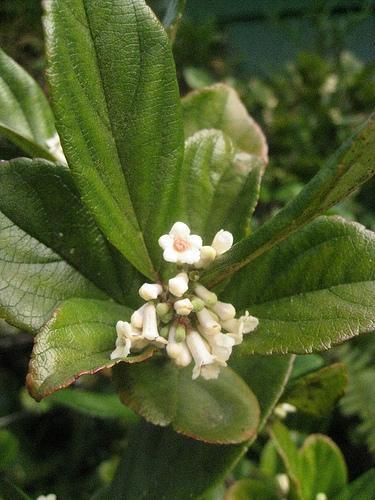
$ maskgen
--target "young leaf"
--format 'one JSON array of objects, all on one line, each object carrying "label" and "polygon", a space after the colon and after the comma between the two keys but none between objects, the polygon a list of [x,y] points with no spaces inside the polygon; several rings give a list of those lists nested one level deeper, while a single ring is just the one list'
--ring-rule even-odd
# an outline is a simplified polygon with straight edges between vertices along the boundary
[{"label": "young leaf", "polygon": [[257,430],[259,415],[259,408],[256,398],[245,383],[233,371],[228,368],[222,370],[218,379],[208,381],[201,378],[192,381],[192,366],[183,369],[179,368],[169,361],[163,358],[156,358],[138,366],[134,366],[130,369],[124,364],[115,368],[114,374],[121,400],[131,408],[152,423],[163,426],[171,425],[176,431],[190,437],[210,443],[229,444],[242,442],[253,437]]},{"label": "young leaf", "polygon": [[358,224],[345,222],[343,219],[322,217],[257,259],[237,274],[223,295],[227,301],[234,303],[239,310],[248,308],[254,316],[259,317],[259,326],[255,331],[246,336],[239,349],[243,353],[302,353],[325,350],[354,336],[374,329],[375,268],[373,264],[375,257],[375,235]]},{"label": "young leaf", "polygon": [[368,471],[353,481],[348,485],[343,488],[338,494],[334,495],[333,500],[367,500],[371,498],[375,490],[375,468],[373,468]]},{"label": "young leaf", "polygon": [[[142,425],[131,435],[130,444],[118,469],[111,493],[114,498],[121,495],[131,497],[162,498],[166,500],[199,498],[208,490],[224,480],[229,472],[248,449],[250,442],[239,445],[210,445],[180,436],[168,428],[163,428],[147,425]],[[249,381],[255,394],[259,399],[262,425],[279,398],[285,386],[292,367],[292,356],[275,357],[255,356],[251,364],[246,358],[246,371],[239,373]],[[267,380],[267,391],[264,390],[264,380]],[[174,481],[168,480],[173,475]],[[240,366],[236,363],[236,369]]]},{"label": "young leaf", "polygon": [[232,232],[237,239],[244,236],[249,225],[249,219],[256,205],[258,197],[261,177],[262,163],[257,157],[243,154],[239,157],[236,157],[232,142],[229,137],[217,130],[203,130],[193,135],[186,141],[183,168],[181,179],[180,198],[182,213],[184,218],[189,224],[193,231],[203,236],[206,241],[210,242],[218,230],[224,228]]},{"label": "young leaf", "polygon": [[348,381],[348,373],[344,364],[336,363],[306,375],[296,380],[287,390],[283,400],[292,405],[302,412],[319,418],[328,414],[333,408],[338,399],[344,394]]},{"label": "young leaf", "polygon": [[51,160],[56,160],[54,154],[49,150],[47,141],[53,139],[56,133],[53,115],[47,100],[39,86],[28,73],[21,68],[17,63],[0,49],[0,133],[13,142],[28,154]]},{"label": "young leaf", "polygon": [[225,496],[225,500],[277,500],[280,498],[277,492],[276,485],[271,482],[273,481],[267,481],[263,479],[249,479],[245,478],[235,482],[228,490]]},{"label": "young leaf", "polygon": [[266,140],[260,128],[257,124],[248,114],[247,110],[240,100],[235,90],[228,86],[223,84],[218,84],[189,93],[182,101],[183,116],[185,131],[185,137],[188,138],[198,131],[205,129],[217,129],[227,134],[232,140],[237,151],[242,151],[260,157],[265,165],[268,161],[268,149]]},{"label": "young leaf", "polygon": [[237,244],[228,252],[214,263],[206,273],[204,279],[205,283],[211,287],[255,260],[311,221],[345,198],[373,175],[375,171],[373,159],[375,152],[375,114],[369,119],[351,139],[337,152],[296,197],[273,217],[250,236]]},{"label": "young leaf", "polygon": [[[41,330],[36,337],[27,377],[27,384],[30,394],[38,401],[58,390],[67,387],[83,374],[94,374],[101,370],[114,366],[119,360],[111,361],[110,354],[114,350],[116,338],[116,331],[115,327],[118,320],[129,320],[132,310],[109,301],[102,301],[82,299],[71,299],[61,304],[54,314],[52,318]],[[142,361],[153,354],[152,348],[138,355],[128,357],[120,360],[129,363]]]},{"label": "young leaf", "polygon": [[185,8],[186,0],[170,0],[168,6],[168,7],[163,20],[163,24],[166,29],[170,39],[173,44],[176,37],[177,31],[183,15]]},{"label": "young leaf", "polygon": [[66,388],[51,395],[43,401],[54,406],[60,406],[68,408],[82,414],[97,418],[108,419],[120,419],[128,423],[133,423],[138,421],[138,417],[128,408],[122,404],[116,394],[110,394],[86,391],[86,390],[74,388]]},{"label": "young leaf", "polygon": [[104,299],[110,296],[121,302],[132,304],[130,291],[136,278],[134,270],[106,241],[86,207],[81,201],[68,169],[42,160],[17,159],[0,164],[0,287],[2,291],[0,297],[0,315],[13,324],[31,331],[37,330],[49,317],[52,311],[61,300],[76,296]]},{"label": "young leaf", "polygon": [[167,231],[174,221],[174,211],[176,191],[183,151],[183,137],[179,98],[173,59],[167,34],[143,0],[104,0],[92,2],[85,0],[47,0],[45,4],[47,12],[45,24],[49,62],[49,78],[58,128],[68,162],[84,200],[95,216],[100,227],[111,242],[139,270],[153,280],[157,277],[151,260],[159,262],[160,250],[157,243],[159,236]]}]

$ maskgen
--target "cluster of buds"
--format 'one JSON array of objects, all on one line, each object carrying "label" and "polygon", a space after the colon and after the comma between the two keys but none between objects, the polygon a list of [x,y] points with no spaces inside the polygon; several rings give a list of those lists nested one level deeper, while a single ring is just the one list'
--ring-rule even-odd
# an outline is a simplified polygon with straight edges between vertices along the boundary
[{"label": "cluster of buds", "polygon": [[233,236],[227,231],[220,230],[215,236],[211,246],[203,246],[201,236],[191,235],[189,227],[180,221],[173,225],[169,234],[161,236],[158,243],[164,250],[163,256],[166,261],[176,264],[179,272],[166,283],[144,283],[138,291],[145,303],[133,313],[129,322],[119,321],[116,326],[117,335],[116,348],[111,355],[112,359],[127,357],[130,353],[139,351],[151,344],[165,351],[178,367],[187,367],[193,360],[195,364],[192,374],[193,380],[201,375],[206,379],[218,378],[221,367],[225,366],[232,352],[232,347],[243,342],[243,335],[252,331],[258,326],[258,320],[247,313],[236,319],[236,311],[232,304],[220,302],[215,294],[199,283],[199,270],[206,267],[218,256],[230,249],[233,243]]}]

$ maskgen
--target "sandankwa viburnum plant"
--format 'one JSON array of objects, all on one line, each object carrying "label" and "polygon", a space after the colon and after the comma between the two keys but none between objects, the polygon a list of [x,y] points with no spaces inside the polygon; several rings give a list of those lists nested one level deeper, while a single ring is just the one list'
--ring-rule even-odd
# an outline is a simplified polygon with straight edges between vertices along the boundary
[{"label": "sandankwa viburnum plant", "polygon": [[193,92],[180,100],[169,36],[174,38],[179,11],[171,9],[163,27],[143,0],[46,0],[44,20],[52,110],[38,85],[8,56],[0,52],[0,132],[31,156],[0,163],[0,315],[9,323],[36,335],[27,381],[30,394],[38,401],[69,385],[83,375],[110,369],[121,401],[153,425],[137,427],[115,481],[106,494],[116,498],[198,498],[225,476],[255,439],[282,394],[293,364],[293,355],[321,351],[375,328],[375,235],[358,224],[324,214],[374,174],[375,126],[371,117],[322,168],[301,193],[255,232],[250,224],[268,158],[266,139],[231,87],[220,84]]}]

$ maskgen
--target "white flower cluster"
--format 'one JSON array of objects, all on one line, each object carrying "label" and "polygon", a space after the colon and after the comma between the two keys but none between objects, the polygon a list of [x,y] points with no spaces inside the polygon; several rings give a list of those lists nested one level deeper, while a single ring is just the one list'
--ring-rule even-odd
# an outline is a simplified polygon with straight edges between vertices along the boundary
[{"label": "white flower cluster", "polygon": [[247,313],[236,320],[236,311],[233,305],[219,301],[216,295],[199,283],[199,269],[207,267],[215,258],[230,249],[233,243],[233,235],[227,231],[221,230],[215,235],[211,246],[203,246],[201,236],[191,235],[189,227],[181,222],[176,222],[169,233],[159,238],[159,244],[164,250],[163,257],[167,262],[176,263],[180,271],[164,285],[144,283],[138,291],[145,304],[132,314],[130,322],[119,321],[116,326],[117,335],[116,348],[111,355],[111,359],[126,358],[130,353],[139,351],[151,344],[164,350],[177,366],[186,367],[194,360],[193,379],[201,376],[207,379],[217,378],[220,372],[220,367],[225,366],[231,354],[233,346],[241,343],[244,335],[254,330],[258,324],[258,320]]}]

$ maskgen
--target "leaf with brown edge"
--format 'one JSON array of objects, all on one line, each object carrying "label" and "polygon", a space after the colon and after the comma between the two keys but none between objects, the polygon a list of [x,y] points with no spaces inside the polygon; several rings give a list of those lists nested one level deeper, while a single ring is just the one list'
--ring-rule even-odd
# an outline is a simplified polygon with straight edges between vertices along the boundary
[{"label": "leaf with brown edge", "polygon": [[111,360],[110,355],[115,346],[116,336],[115,326],[118,320],[129,320],[132,310],[109,301],[78,299],[71,299],[62,303],[51,319],[40,331],[36,337],[27,377],[27,384],[30,394],[38,401],[58,390],[67,387],[84,374],[94,374],[106,368],[110,368],[119,362],[134,363],[142,361],[152,356],[154,352],[154,348],[149,348],[139,354],[118,360]]},{"label": "leaf with brown edge", "polygon": [[120,398],[128,406],[153,424],[164,426],[171,425],[175,431],[189,437],[209,443],[224,444],[235,444],[248,440],[256,434],[259,421],[259,407],[257,399],[244,381],[233,371],[229,368],[223,368],[217,380],[206,380],[201,377],[192,381],[192,366],[185,368],[179,368],[171,362],[160,356],[139,365],[130,366],[123,364],[114,368],[114,378],[119,391]]}]

